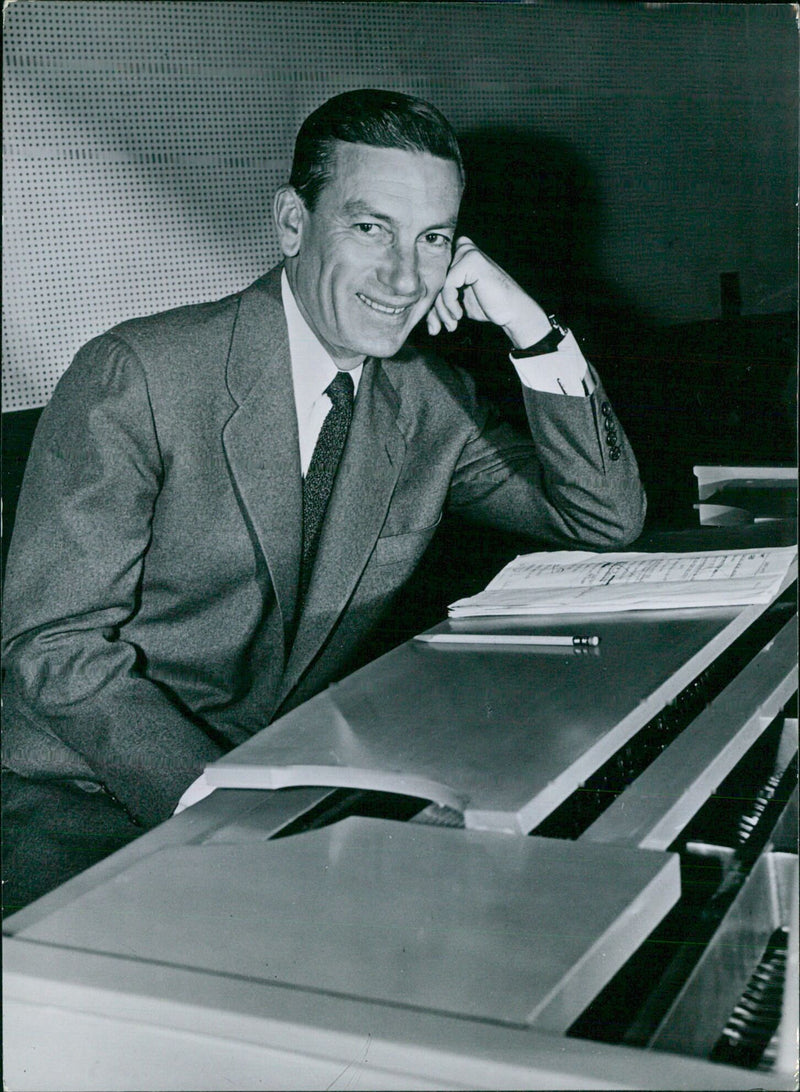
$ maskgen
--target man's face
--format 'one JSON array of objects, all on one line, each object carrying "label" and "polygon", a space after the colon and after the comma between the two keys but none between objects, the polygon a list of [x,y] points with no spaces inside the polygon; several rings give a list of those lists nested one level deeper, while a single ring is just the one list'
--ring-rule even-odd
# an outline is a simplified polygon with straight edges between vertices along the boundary
[{"label": "man's face", "polygon": [[354,368],[366,356],[391,357],[402,347],[412,329],[429,310],[443,284],[449,265],[462,187],[457,164],[428,154],[339,142],[334,153],[332,177],[322,189],[313,212],[300,203],[299,247],[285,263],[291,286],[307,321],[341,368]]}]

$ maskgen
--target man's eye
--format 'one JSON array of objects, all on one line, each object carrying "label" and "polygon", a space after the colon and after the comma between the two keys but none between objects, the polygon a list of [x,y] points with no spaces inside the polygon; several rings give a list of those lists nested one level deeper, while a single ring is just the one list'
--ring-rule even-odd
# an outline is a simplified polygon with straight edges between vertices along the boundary
[{"label": "man's eye", "polygon": [[434,248],[441,249],[449,248],[451,244],[451,239],[447,236],[440,233],[433,232],[425,234],[424,238],[426,243]]},{"label": "man's eye", "polygon": [[355,225],[357,231],[365,235],[375,237],[380,233],[381,229],[380,225],[368,222],[363,222]]}]

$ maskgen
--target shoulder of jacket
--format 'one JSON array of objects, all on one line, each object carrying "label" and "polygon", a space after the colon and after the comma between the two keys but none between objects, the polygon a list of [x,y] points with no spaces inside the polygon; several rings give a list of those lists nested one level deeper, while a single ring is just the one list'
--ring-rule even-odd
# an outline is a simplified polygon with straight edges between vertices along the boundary
[{"label": "shoulder of jacket", "polygon": [[251,284],[216,300],[183,305],[146,316],[129,319],[117,324],[99,337],[129,345],[132,350],[144,352],[168,349],[172,354],[185,348],[191,356],[211,343],[215,337],[230,338],[242,301],[248,297],[263,299],[280,295],[280,266],[276,266]]},{"label": "shoulder of jacket", "polygon": [[127,319],[108,330],[102,337],[110,337],[125,341],[135,341],[143,339],[157,339],[196,328],[202,329],[214,324],[233,319],[244,291],[240,290],[218,300],[193,304],[187,304],[150,315]]}]

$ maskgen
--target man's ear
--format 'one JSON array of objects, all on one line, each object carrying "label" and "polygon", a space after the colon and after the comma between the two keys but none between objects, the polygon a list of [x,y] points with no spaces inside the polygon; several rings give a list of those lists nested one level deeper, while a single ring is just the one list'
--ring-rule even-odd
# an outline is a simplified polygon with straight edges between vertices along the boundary
[{"label": "man's ear", "polygon": [[299,251],[302,238],[306,210],[303,201],[293,186],[286,184],[280,187],[275,195],[273,205],[273,214],[276,226],[280,247],[285,257],[295,256]]}]

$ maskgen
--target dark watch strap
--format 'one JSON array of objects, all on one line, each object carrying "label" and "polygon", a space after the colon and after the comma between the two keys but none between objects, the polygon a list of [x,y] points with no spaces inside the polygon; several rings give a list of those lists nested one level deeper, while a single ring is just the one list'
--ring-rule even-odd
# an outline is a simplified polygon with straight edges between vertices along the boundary
[{"label": "dark watch strap", "polygon": [[511,350],[510,355],[512,359],[528,358],[553,353],[566,336],[569,331],[559,323],[553,315],[549,315],[548,319],[551,325],[551,331],[531,347]]}]

